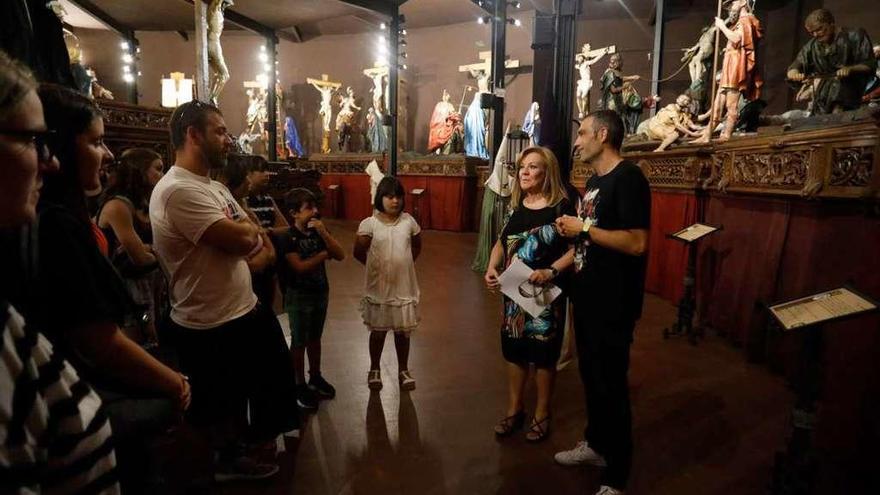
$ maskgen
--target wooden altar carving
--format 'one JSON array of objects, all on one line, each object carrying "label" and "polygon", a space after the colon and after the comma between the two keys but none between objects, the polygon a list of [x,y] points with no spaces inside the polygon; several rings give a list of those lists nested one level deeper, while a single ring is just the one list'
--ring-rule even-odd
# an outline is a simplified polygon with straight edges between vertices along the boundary
[{"label": "wooden altar carving", "polygon": [[170,142],[169,125],[172,111],[164,108],[139,106],[113,100],[96,99],[102,112],[105,126],[105,141],[108,147],[117,157],[128,148],[141,147],[152,149],[161,155],[166,166],[170,166],[174,159],[174,152]]}]

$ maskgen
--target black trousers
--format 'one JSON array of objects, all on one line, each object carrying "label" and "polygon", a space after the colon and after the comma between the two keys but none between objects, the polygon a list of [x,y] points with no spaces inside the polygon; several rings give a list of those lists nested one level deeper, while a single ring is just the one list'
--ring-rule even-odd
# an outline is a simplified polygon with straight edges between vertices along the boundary
[{"label": "black trousers", "polygon": [[590,447],[605,458],[607,466],[602,473],[601,484],[621,490],[625,489],[631,468],[633,447],[632,432],[632,418],[628,384],[629,353],[635,321],[610,323],[597,320],[595,313],[587,313],[582,306],[580,312],[575,302],[574,309],[574,318],[580,375],[583,383],[586,403],[587,423],[584,436]]},{"label": "black trousers", "polygon": [[[181,370],[189,376],[192,389],[192,401],[188,415],[192,424],[213,430],[215,445],[221,448],[236,440],[264,441],[299,426],[293,366],[281,327],[270,309],[258,304],[250,313],[215,328],[203,330],[188,329],[171,322],[170,328],[178,348]],[[246,421],[250,409],[250,423]]]}]

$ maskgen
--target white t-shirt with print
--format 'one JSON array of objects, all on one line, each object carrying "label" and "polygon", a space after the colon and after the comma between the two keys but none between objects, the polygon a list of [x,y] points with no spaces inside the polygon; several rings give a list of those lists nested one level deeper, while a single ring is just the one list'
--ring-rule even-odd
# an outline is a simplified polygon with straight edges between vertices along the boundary
[{"label": "white t-shirt with print", "polygon": [[205,231],[216,222],[225,219],[238,220],[246,215],[226,187],[220,183],[173,165],[154,188],[149,209],[153,235],[153,248],[169,280],[172,320],[185,328],[198,329],[210,329],[244,315],[256,306],[257,299],[252,289],[250,273],[244,257],[233,255],[199,241]]}]

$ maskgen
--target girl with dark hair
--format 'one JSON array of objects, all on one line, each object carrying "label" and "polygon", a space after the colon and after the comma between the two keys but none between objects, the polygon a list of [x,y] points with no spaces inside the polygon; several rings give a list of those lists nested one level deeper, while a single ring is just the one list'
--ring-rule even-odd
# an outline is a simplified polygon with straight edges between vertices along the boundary
[{"label": "girl with dark hair", "polygon": [[152,188],[162,176],[163,164],[160,154],[142,147],[125,150],[114,170],[115,179],[102,196],[96,218],[96,223],[108,241],[110,259],[123,277],[137,307],[127,317],[125,327],[128,336],[142,344],[155,345],[157,341],[155,326],[159,311],[159,301],[156,296],[160,295],[163,282],[156,258],[151,250],[152,234],[149,221],[148,205]]},{"label": "girl with dark hair", "polygon": [[412,216],[404,212],[404,189],[399,180],[393,177],[384,177],[378,185],[374,202],[375,210],[373,215],[360,223],[354,248],[354,257],[366,267],[366,293],[361,303],[361,311],[364,322],[370,332],[369,347],[371,366],[368,375],[368,387],[375,391],[382,387],[380,372],[380,359],[388,331],[393,331],[398,363],[400,389],[405,390],[415,389],[415,382],[408,368],[408,358],[410,343],[410,333],[419,325],[418,306],[420,294],[414,263],[421,251],[420,227]]},{"label": "girl with dark hair", "polygon": [[[57,133],[48,149],[59,158],[60,172],[46,177],[44,191],[38,206],[39,268],[34,295],[36,320],[52,342],[67,354],[81,375],[95,386],[105,403],[117,441],[118,453],[124,469],[144,470],[143,461],[125,463],[127,455],[142,454],[145,438],[165,431],[175,415],[189,407],[190,388],[186,377],[164,365],[119,330],[132,304],[125,285],[106,257],[108,247],[106,238],[88,216],[85,191],[100,188],[99,169],[114,158],[103,142],[104,126],[100,110],[91,100],[69,89],[45,84],[39,90],[47,125]],[[125,478],[141,476],[140,472],[124,473]],[[141,484],[137,481],[132,481],[132,488]]]}]

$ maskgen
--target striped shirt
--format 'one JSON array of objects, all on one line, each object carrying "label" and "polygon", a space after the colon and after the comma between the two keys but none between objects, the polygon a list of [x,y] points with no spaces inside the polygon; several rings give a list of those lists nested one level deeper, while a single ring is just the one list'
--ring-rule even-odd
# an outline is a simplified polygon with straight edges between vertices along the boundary
[{"label": "striped shirt", "polygon": [[39,332],[26,326],[23,318],[7,302],[0,299],[0,493],[30,494],[35,493],[87,493],[120,494],[110,424],[104,412],[100,399],[87,383],[81,380],[72,366],[53,350],[51,343]]}]

